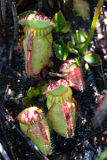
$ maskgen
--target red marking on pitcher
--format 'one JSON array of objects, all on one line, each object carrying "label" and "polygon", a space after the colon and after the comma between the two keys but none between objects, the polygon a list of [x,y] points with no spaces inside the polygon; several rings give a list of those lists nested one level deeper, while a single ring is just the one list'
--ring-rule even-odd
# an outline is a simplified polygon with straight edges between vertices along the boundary
[{"label": "red marking on pitcher", "polygon": [[70,109],[67,102],[64,100],[63,99],[64,108],[65,118],[66,116],[67,129],[68,137],[71,137],[72,135],[72,127],[70,115]]},{"label": "red marking on pitcher", "polygon": [[37,120],[38,125],[44,139],[44,140],[46,147],[47,152],[48,152],[49,144],[50,146],[48,136],[45,130],[46,129],[39,120],[38,122]]},{"label": "red marking on pitcher", "polygon": [[28,37],[27,51],[27,71],[28,75],[31,75],[33,70],[32,67],[32,63],[31,65],[32,61],[32,54],[33,40],[34,32],[30,32],[29,39]]}]

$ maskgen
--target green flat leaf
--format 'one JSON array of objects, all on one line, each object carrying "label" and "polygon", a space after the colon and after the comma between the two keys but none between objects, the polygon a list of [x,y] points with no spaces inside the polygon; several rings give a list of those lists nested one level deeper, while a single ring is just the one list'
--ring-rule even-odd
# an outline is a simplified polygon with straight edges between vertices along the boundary
[{"label": "green flat leaf", "polygon": [[75,37],[76,35],[76,48],[80,49],[84,46],[84,42],[85,43],[87,39],[87,35],[85,31],[77,31]]},{"label": "green flat leaf", "polygon": [[100,57],[99,56],[95,54],[90,53],[84,56],[83,57],[84,60],[91,65],[95,66],[100,65]]},{"label": "green flat leaf", "polygon": [[83,47],[85,43],[80,43],[82,44],[77,44],[76,47],[79,51],[82,47]]},{"label": "green flat leaf", "polygon": [[80,61],[78,57],[75,58],[76,64],[78,66],[80,66]]},{"label": "green flat leaf", "polygon": [[31,86],[27,92],[27,96],[30,98],[32,98],[40,95],[41,94],[39,88],[32,87]]},{"label": "green flat leaf", "polygon": [[69,32],[71,25],[71,23],[70,22],[66,22],[65,26],[63,27],[61,31],[62,33],[66,33]]},{"label": "green flat leaf", "polygon": [[74,47],[75,46],[76,40],[76,35],[71,31],[69,35],[70,35],[72,39],[72,43]]},{"label": "green flat leaf", "polygon": [[85,31],[77,31],[76,34],[76,39],[77,43],[81,44],[82,43],[86,41],[87,37],[87,35]]},{"label": "green flat leaf", "polygon": [[72,41],[68,41],[67,44],[68,49],[71,48],[73,48],[73,44]]},{"label": "green flat leaf", "polygon": [[101,154],[99,158],[96,160],[106,160],[107,156],[107,149],[105,149]]},{"label": "green flat leaf", "polygon": [[57,32],[61,32],[62,28],[65,26],[66,22],[65,18],[60,10],[59,12],[58,12],[54,15],[53,20],[56,24],[55,28],[53,29]]},{"label": "green flat leaf", "polygon": [[44,90],[49,84],[49,82],[47,82],[45,83],[38,86],[38,87],[40,90],[42,97],[43,95],[42,94]]},{"label": "green flat leaf", "polygon": [[68,55],[68,50],[66,44],[57,44],[54,42],[55,53],[56,57],[60,60],[66,60]]},{"label": "green flat leaf", "polygon": [[67,46],[68,49],[70,53],[78,54],[78,50],[77,50],[73,47],[73,43],[70,41],[68,41]]},{"label": "green flat leaf", "polygon": [[27,97],[26,97],[24,98],[23,98],[22,102],[24,106],[28,107],[32,106],[33,102],[31,98]]}]

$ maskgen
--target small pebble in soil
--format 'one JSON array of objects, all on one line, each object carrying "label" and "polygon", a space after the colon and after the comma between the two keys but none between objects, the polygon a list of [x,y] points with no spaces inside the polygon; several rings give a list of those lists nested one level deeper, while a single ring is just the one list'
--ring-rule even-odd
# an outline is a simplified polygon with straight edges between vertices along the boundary
[{"label": "small pebble in soil", "polygon": [[82,160],[92,160],[94,153],[93,151],[86,151],[84,156]]}]

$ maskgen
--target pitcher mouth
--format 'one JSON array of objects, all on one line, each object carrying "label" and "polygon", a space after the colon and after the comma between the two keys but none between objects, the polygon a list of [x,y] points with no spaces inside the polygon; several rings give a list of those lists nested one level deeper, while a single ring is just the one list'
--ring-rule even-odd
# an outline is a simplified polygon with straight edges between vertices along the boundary
[{"label": "pitcher mouth", "polygon": [[33,26],[33,27],[26,26],[24,29],[24,32],[28,37],[29,33],[30,32],[34,31],[34,38],[35,36],[38,37],[42,37],[47,35],[52,31],[53,27],[51,26],[43,28],[45,27],[41,27],[37,28]]},{"label": "pitcher mouth", "polygon": [[[27,11],[23,13],[18,16],[19,20],[19,22],[22,26],[26,27],[26,26],[30,28],[41,29],[43,32],[43,30],[47,30],[48,32],[48,28],[50,28],[52,32],[52,28],[56,25],[54,21],[49,18],[48,17],[38,13],[37,11]],[[40,33],[41,35],[41,32]]]}]

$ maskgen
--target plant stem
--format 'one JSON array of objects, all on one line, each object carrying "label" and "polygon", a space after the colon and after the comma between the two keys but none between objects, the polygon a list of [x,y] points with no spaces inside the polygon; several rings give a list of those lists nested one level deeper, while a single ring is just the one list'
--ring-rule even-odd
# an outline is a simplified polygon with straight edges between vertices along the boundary
[{"label": "plant stem", "polygon": [[81,53],[85,51],[89,45],[93,37],[95,29],[96,23],[98,19],[100,12],[100,10],[102,6],[104,0],[99,0],[97,6],[93,19],[91,26],[90,32],[87,40],[85,44],[79,51]]}]

